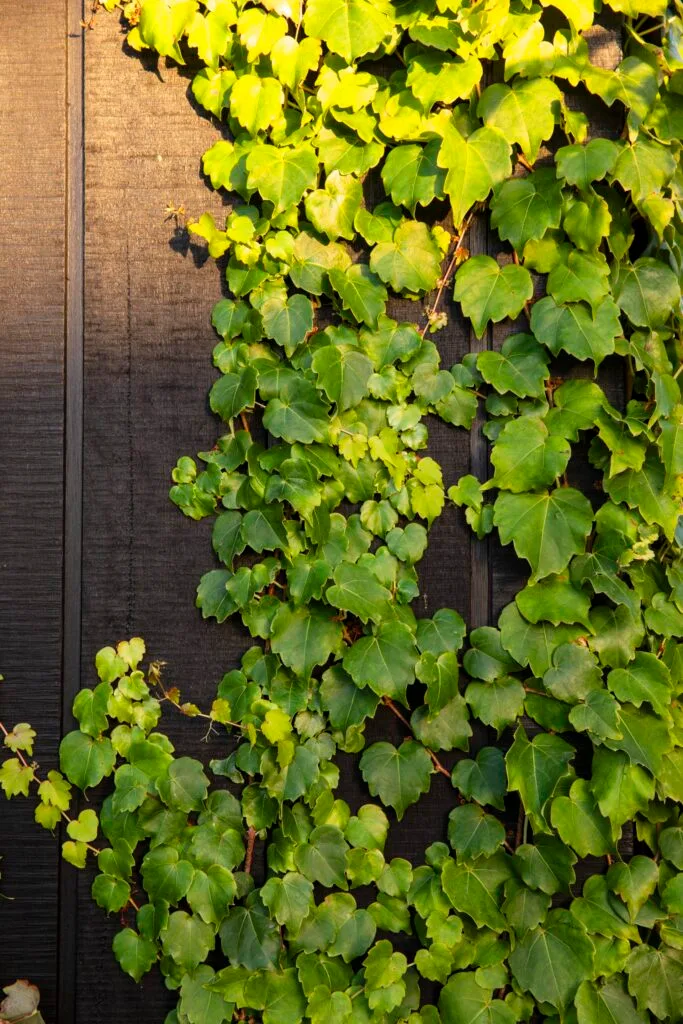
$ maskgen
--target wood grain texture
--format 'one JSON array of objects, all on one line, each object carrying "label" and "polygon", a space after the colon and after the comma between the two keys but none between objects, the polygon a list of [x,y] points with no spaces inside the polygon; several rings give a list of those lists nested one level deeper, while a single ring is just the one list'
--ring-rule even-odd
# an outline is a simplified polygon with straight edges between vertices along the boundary
[{"label": "wood grain texture", "polygon": [[[1,5],[0,17],[0,131],[4,149],[0,161],[0,197],[4,235],[0,255],[0,345],[3,353],[0,392],[3,426],[0,448],[4,474],[0,539],[0,668],[6,679],[0,691],[0,717],[10,722],[30,720],[40,735],[36,755],[46,769],[54,766],[60,730],[61,679],[63,448],[63,365],[65,240],[64,235],[65,175],[65,0],[29,0]],[[21,977],[30,977],[41,987],[47,1020],[55,1013],[58,935],[57,900],[59,849],[53,836],[34,825],[32,807],[22,800],[2,804],[2,893],[10,901],[0,900],[0,985]],[[40,72],[36,69],[35,38],[41,39]]]}]

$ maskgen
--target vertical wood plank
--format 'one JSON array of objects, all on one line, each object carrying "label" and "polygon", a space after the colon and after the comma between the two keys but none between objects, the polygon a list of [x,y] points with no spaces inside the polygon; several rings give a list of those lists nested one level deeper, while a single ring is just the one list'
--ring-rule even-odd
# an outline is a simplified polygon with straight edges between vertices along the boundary
[{"label": "vertical wood plank", "polygon": [[[210,448],[223,429],[207,407],[206,394],[217,375],[210,362],[216,338],[210,324],[211,307],[221,296],[221,275],[214,262],[187,248],[163,211],[169,203],[181,204],[195,217],[208,210],[224,218],[228,210],[221,197],[207,188],[200,171],[200,156],[219,136],[216,126],[193,110],[187,98],[190,76],[123,51],[124,37],[115,18],[101,15],[86,37],[85,78],[86,190],[85,293],[85,381],[83,621],[82,663],[84,684],[92,683],[94,653],[103,645],[135,634],[145,637],[151,655],[167,662],[166,679],[199,704],[209,702],[223,673],[234,667],[248,639],[235,625],[204,622],[193,605],[199,576],[214,567],[209,526],[185,519],[169,500],[170,471],[179,456]],[[78,1004],[74,1021],[82,1024],[109,1021],[115,1005],[119,1022],[161,1021],[176,1001],[155,971],[138,986],[122,974],[111,954],[111,941],[120,924],[91,903],[89,875],[79,882],[77,976]],[[226,756],[224,743],[202,744],[204,730],[196,722],[170,717],[164,719],[180,752],[203,758]]]},{"label": "vertical wood plank", "polygon": [[[62,585],[64,272],[66,0],[26,0],[2,5],[0,17],[0,133],[4,144],[0,167],[0,203],[3,214],[3,244],[0,248],[0,344],[2,348],[0,387],[3,427],[0,445],[4,476],[2,528],[0,535],[0,669],[7,679],[0,687],[0,718],[11,723],[29,720],[39,733],[35,754],[45,770],[55,766],[60,724]],[[53,836],[36,826],[30,804],[20,798],[2,807],[2,851],[0,891],[10,899],[0,901],[0,985],[27,976],[40,986],[45,1019],[54,1019],[56,1003],[58,928],[58,846]]]}]

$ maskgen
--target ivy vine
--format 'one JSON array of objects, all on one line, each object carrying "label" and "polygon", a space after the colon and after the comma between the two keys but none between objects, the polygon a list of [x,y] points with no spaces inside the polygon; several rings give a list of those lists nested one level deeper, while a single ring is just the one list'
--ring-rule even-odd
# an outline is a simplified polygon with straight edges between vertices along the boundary
[{"label": "ivy vine", "polygon": [[[205,618],[239,617],[255,641],[204,711],[166,687],[138,637],[98,652],[98,684],[79,693],[73,708],[80,727],[61,742],[61,770],[38,776],[29,724],[5,730],[0,783],[8,797],[38,790],[37,821],[51,830],[65,817],[64,858],[78,867],[97,861],[92,897],[106,912],[128,915],[113,944],[118,963],[136,982],[156,963],[180,1000],[166,1024],[223,1024],[234,1019],[276,1024],[501,1024],[545,1020],[566,1024],[683,1020],[683,642],[681,315],[682,260],[683,6],[676,0],[610,0],[621,21],[626,56],[611,70],[590,61],[597,0],[196,0],[104,1],[124,13],[129,47],[200,66],[192,81],[193,98],[229,130],[201,158],[212,187],[240,196],[223,225],[206,214],[187,225],[225,265],[229,293],[213,310],[215,381],[209,404],[225,425],[213,449],[177,461],[170,498],[191,519],[213,518],[213,548],[219,563],[200,580],[196,604]],[[478,538],[493,533],[530,565],[529,580],[493,625],[471,630],[452,608],[417,618],[418,566],[447,500],[461,507]],[[433,786],[438,774],[451,805],[447,840],[427,847],[422,864],[383,856],[388,829]],[[489,480],[467,475],[447,486],[428,446],[428,415],[469,432],[481,408],[491,449]],[[500,349],[475,352],[443,369],[437,344],[450,288],[478,339],[493,322],[514,321]],[[207,766],[177,753],[158,725],[164,704],[226,731],[226,757]],[[578,86],[624,115],[620,139],[601,138],[565,93]],[[337,750],[356,755],[371,800],[354,810],[338,797]],[[469,255],[468,231],[487,214],[507,256]],[[628,393],[617,409],[595,378],[606,357],[621,359]],[[405,741],[365,743],[365,727],[381,706],[399,718]],[[86,791],[113,777],[100,809],[74,810],[74,789]],[[588,498],[576,485],[583,460],[571,461],[578,442],[600,484]],[[493,744],[470,752],[474,720],[488,727]],[[266,842],[266,877],[254,878],[254,844]],[[413,300],[411,321],[398,322],[389,301]]]}]

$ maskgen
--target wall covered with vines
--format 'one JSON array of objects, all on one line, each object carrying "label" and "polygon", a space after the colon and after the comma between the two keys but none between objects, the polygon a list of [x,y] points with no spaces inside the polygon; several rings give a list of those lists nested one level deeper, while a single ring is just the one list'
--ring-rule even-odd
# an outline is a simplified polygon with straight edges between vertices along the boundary
[{"label": "wall covered with vines", "polygon": [[[234,198],[224,223],[206,214],[187,225],[226,269],[228,293],[214,308],[216,380],[208,397],[222,431],[212,450],[177,460],[170,498],[190,520],[212,518],[214,564],[198,583],[197,605],[205,619],[239,618],[253,640],[239,667],[230,666],[208,708],[169,688],[138,637],[98,652],[96,685],[82,690],[73,707],[79,728],[61,742],[61,770],[40,771],[32,759],[36,733],[26,722],[5,730],[0,782],[8,798],[37,791],[36,820],[50,830],[65,825],[64,858],[75,866],[97,863],[92,897],[107,912],[123,915],[113,954],[135,982],[156,964],[179,999],[166,1024],[210,1024],[253,1019],[268,1024],[475,1024],[546,1020],[570,1024],[683,1020],[683,730],[678,703],[683,684],[681,301],[682,250],[683,10],[658,0],[611,0],[623,35],[624,57],[613,70],[592,63],[589,39],[600,5],[592,0],[308,0],[149,0],[106,3],[125,20],[128,48],[196,66],[191,97],[225,129],[201,159],[208,180]],[[450,501],[461,507],[480,542],[490,535],[528,564],[528,581],[493,624],[471,630],[453,608],[420,617],[418,569],[433,525]],[[383,855],[390,829],[441,774],[452,782],[448,832],[418,863]],[[448,481],[429,449],[428,425],[438,419],[452,426],[452,445],[463,444],[484,414],[491,474]],[[478,340],[491,324],[516,321],[499,349],[469,352],[456,366],[441,366],[439,340],[450,290]],[[178,754],[159,724],[166,708],[225,733],[225,757],[207,764]],[[618,114],[621,137],[603,138],[571,98],[577,88]],[[353,809],[338,795],[340,753],[355,758],[368,801]],[[366,741],[366,725],[382,706],[397,716],[405,737],[400,743]],[[467,238],[484,221],[505,245],[506,256],[470,255]],[[606,359],[626,381],[625,402],[612,405],[596,377]],[[98,811],[74,799],[107,780]],[[265,846],[265,872],[255,871],[255,849]]]}]

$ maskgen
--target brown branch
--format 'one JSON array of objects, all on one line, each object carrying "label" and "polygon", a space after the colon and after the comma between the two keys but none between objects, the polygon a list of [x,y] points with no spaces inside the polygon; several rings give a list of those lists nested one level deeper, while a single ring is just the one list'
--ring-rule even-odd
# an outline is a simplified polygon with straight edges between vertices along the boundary
[{"label": "brown branch", "polygon": [[247,842],[246,853],[244,863],[244,872],[251,875],[253,861],[256,832],[254,828],[250,826],[247,832]]},{"label": "brown branch", "polygon": [[430,325],[431,319],[437,311],[445,289],[456,268],[463,241],[468,232],[475,214],[474,208],[470,212],[463,223],[456,245],[445,273],[442,277],[435,300],[431,308],[428,312],[428,320],[421,332],[421,336],[424,338]]}]

